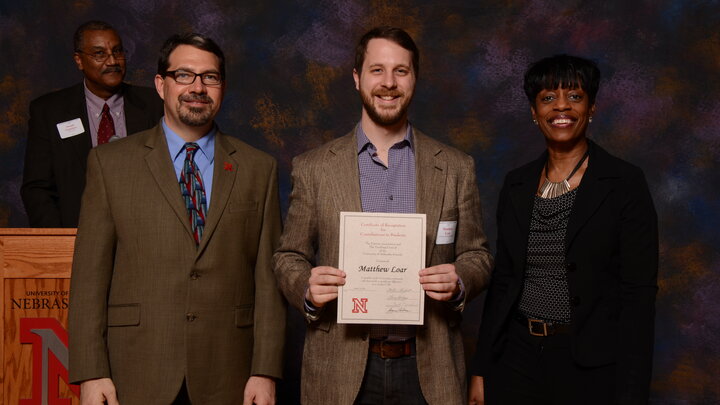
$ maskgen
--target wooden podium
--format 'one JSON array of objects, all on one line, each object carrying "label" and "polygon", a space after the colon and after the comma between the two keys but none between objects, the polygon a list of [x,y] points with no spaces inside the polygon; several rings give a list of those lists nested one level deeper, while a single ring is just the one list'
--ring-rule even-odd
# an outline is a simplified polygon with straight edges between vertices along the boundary
[{"label": "wooden podium", "polygon": [[79,386],[68,385],[68,342],[67,325],[71,268],[76,229],[18,229],[0,228],[0,261],[2,265],[0,273],[0,301],[2,305],[3,321],[0,325],[1,352],[0,385],[0,404],[11,405],[79,405]]}]

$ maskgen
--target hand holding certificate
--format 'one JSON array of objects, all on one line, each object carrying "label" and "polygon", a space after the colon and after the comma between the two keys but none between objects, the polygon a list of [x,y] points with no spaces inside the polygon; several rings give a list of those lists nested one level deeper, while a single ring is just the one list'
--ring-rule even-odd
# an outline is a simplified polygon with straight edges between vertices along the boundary
[{"label": "hand holding certificate", "polygon": [[425,265],[425,250],[426,218],[424,214],[401,214],[346,212],[341,212],[339,266],[346,274],[345,285],[338,289],[338,302],[337,323],[365,323],[421,325],[423,321],[425,291],[420,285],[418,273]]}]

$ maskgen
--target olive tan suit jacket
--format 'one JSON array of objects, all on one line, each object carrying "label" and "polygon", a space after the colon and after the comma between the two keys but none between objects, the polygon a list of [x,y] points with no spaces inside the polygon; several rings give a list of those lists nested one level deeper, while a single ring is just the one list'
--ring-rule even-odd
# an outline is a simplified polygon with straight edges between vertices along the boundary
[{"label": "olive tan suit jacket", "polygon": [[162,127],[158,126],[135,135],[91,150],[88,162],[87,186],[83,198],[72,273],[69,329],[70,337],[70,379],[74,382],[109,376],[115,384],[121,405],[171,404],[185,379],[192,404],[238,404],[242,402],[244,386],[250,375],[281,376],[286,308],[271,269],[271,257],[281,230],[275,159],[236,139],[218,132],[216,136],[212,195],[202,241],[196,246]]},{"label": "olive tan suit jacket", "polygon": [[[293,159],[293,188],[285,228],[279,247],[274,256],[274,268],[281,288],[290,303],[304,313],[304,297],[312,267],[323,265],[338,267],[339,216],[341,211],[362,212],[356,138],[353,132]],[[453,263],[465,286],[466,300],[473,299],[488,283],[492,262],[482,224],[481,207],[473,160],[470,156],[436,141],[415,130],[413,142],[416,162],[416,212],[427,214],[426,266]],[[352,405],[360,389],[368,356],[368,325],[336,324],[336,300],[324,307],[318,320],[309,323],[306,334],[302,368],[302,404]],[[425,324],[417,328],[416,343],[419,378],[423,394],[429,404],[466,404],[466,376],[460,326],[461,312],[448,303],[427,298],[425,305]],[[436,240],[439,221],[457,221],[455,243],[436,245]]]}]

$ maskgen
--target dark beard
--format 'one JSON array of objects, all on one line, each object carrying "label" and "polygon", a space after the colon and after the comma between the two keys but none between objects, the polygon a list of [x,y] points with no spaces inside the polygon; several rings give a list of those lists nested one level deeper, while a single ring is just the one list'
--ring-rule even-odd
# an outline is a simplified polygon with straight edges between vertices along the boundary
[{"label": "dark beard", "polygon": [[405,118],[407,109],[409,103],[401,106],[401,107],[396,114],[388,115],[382,115],[377,111],[373,105],[372,100],[373,94],[366,95],[363,91],[359,91],[364,108],[371,120],[379,126],[391,126],[398,123]]},{"label": "dark beard", "polygon": [[[200,127],[208,124],[213,118],[212,113],[212,109],[214,102],[210,97],[204,94],[196,94],[194,95],[183,95],[178,97],[177,111],[180,121],[184,124],[189,126]],[[188,107],[185,109],[182,108],[182,101],[188,102],[189,101],[196,101],[209,102],[206,108]]]}]

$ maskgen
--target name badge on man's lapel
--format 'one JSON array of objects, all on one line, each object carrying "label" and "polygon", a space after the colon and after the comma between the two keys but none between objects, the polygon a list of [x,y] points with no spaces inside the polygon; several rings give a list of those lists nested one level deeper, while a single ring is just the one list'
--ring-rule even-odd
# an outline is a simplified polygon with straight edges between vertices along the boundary
[{"label": "name badge on man's lapel", "polygon": [[449,244],[454,243],[457,225],[457,221],[440,221],[439,223],[436,241],[436,245]]},{"label": "name badge on man's lapel", "polygon": [[85,132],[83,124],[80,118],[75,119],[56,124],[61,139],[64,139],[81,134]]}]

